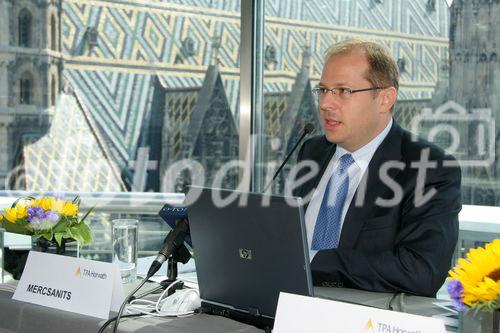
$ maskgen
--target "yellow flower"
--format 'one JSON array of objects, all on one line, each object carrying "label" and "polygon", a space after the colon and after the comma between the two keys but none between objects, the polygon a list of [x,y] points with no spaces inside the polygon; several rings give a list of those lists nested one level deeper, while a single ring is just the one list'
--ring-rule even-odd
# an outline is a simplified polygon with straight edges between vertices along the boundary
[{"label": "yellow flower", "polygon": [[51,205],[51,210],[63,215],[73,217],[71,216],[76,216],[78,212],[78,205],[76,205],[70,201],[65,201],[61,199],[56,199],[50,198],[53,199]]},{"label": "yellow flower", "polygon": [[473,308],[478,303],[492,301],[500,297],[500,239],[496,239],[490,243],[486,244],[485,248],[480,247],[476,249],[471,249],[464,260],[463,258],[458,260],[458,265],[453,268],[449,273],[451,278],[455,279],[461,282],[464,288],[463,295],[463,302]]},{"label": "yellow flower", "polygon": [[27,217],[27,207],[19,204],[16,204],[16,206],[12,208],[6,208],[3,215],[5,219],[12,223],[16,223],[17,220],[20,219]]},{"label": "yellow flower", "polygon": [[65,205],[66,201],[65,201],[61,199],[54,199],[53,203],[52,204],[52,208],[51,210],[60,214],[62,214],[64,205]]},{"label": "yellow flower", "polygon": [[68,201],[68,202],[65,203],[62,209],[61,213],[66,216],[76,216],[78,212],[78,205],[76,205],[73,203]]},{"label": "yellow flower", "polygon": [[38,206],[45,210],[46,211],[52,210],[55,200],[53,197],[42,197],[33,201],[30,205],[33,206]]}]

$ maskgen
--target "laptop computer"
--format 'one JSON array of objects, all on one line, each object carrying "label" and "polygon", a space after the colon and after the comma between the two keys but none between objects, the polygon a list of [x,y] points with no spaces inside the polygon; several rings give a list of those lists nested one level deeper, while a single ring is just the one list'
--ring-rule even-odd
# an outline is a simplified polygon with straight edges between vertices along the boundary
[{"label": "laptop computer", "polygon": [[[254,193],[245,193],[226,190],[199,188],[192,188],[191,193],[201,193],[197,200],[188,194],[187,201],[192,203],[188,208],[189,221],[202,307],[208,312],[225,316],[261,327],[272,326],[275,315],[279,293],[284,292],[312,296],[313,292],[302,203],[300,198],[273,196]],[[220,202],[238,194],[237,199],[229,203]],[[240,195],[246,197],[246,204],[241,204]]]}]

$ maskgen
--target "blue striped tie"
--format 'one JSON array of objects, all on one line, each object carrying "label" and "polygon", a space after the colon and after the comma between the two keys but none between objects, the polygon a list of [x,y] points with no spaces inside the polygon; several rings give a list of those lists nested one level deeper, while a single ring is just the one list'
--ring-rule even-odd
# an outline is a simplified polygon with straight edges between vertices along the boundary
[{"label": "blue striped tie", "polygon": [[319,250],[337,248],[339,240],[341,227],[341,217],[349,186],[349,179],[347,170],[354,161],[351,154],[344,154],[340,159],[338,169],[334,172],[329,180],[324,192],[323,198],[317,218],[312,241],[312,250]]}]

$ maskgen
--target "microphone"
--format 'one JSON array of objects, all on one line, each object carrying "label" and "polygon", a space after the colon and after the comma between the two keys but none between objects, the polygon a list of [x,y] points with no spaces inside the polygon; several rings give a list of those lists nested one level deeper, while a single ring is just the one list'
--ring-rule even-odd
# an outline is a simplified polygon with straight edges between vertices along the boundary
[{"label": "microphone", "polygon": [[[186,236],[189,231],[189,227],[187,219],[181,219],[176,222],[176,226],[169,232],[164,241],[162,249],[159,252],[156,258],[151,265],[148,271],[147,276],[148,278],[154,275],[160,268],[165,261],[177,250],[184,246],[184,241]],[[183,252],[188,249],[182,249]]]},{"label": "microphone", "polygon": [[[181,219],[185,219],[188,220],[188,214],[186,206],[176,206],[166,203],[158,213],[161,218],[169,225],[171,229],[175,229],[177,221]],[[189,229],[186,235],[185,241],[188,245],[192,247],[192,243],[189,231]]]},{"label": "microphone", "polygon": [[297,148],[299,144],[304,138],[307,134],[311,133],[314,131],[315,127],[312,123],[306,123],[304,127],[303,126],[303,130],[302,134],[295,144],[282,163],[278,169],[275,173],[272,179],[265,187],[263,193],[265,193],[268,189],[274,182],[277,177],[280,173],[282,169],[286,164],[291,156]]}]

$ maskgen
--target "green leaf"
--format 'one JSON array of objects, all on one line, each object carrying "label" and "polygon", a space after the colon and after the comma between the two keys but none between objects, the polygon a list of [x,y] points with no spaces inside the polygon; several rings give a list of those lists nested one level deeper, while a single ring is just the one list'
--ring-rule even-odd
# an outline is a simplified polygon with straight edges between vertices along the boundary
[{"label": "green leaf", "polygon": [[90,244],[93,242],[92,235],[90,228],[84,223],[82,222],[69,228],[71,231],[72,237],[80,243],[80,245]]},{"label": "green leaf", "polygon": [[14,208],[16,205],[22,198],[19,198],[15,200],[11,206],[11,208]]},{"label": "green leaf", "polygon": [[78,234],[81,238],[81,245],[88,244],[92,244],[93,242],[92,232],[89,226],[84,222],[81,222],[73,227],[74,231],[76,229],[78,233]]},{"label": "green leaf", "polygon": [[61,233],[65,231],[68,227],[70,223],[70,222],[66,217],[62,217],[57,224],[53,227],[53,231],[57,233]]},{"label": "green leaf", "polygon": [[81,244],[83,240],[83,239],[79,231],[79,230],[76,229],[74,225],[73,227],[69,228],[68,231],[68,235],[70,235],[72,236],[67,238],[72,238],[76,240]]},{"label": "green leaf", "polygon": [[58,232],[59,233],[54,233],[54,237],[58,245],[61,246],[62,242],[63,234]]},{"label": "green leaf", "polygon": [[53,237],[54,235],[51,229],[46,229],[48,230],[43,230],[40,232],[40,236],[45,238],[46,239],[50,241]]},{"label": "green leaf", "polygon": [[8,232],[14,233],[21,234],[31,235],[33,233],[28,230],[27,230],[25,226],[15,223],[11,223],[7,221],[2,221],[3,228]]},{"label": "green leaf", "polygon": [[474,305],[474,309],[478,310],[479,311],[496,311],[500,310],[500,297],[499,295],[496,299],[488,301],[480,301]]},{"label": "green leaf", "polygon": [[80,201],[81,203],[80,196],[78,195],[76,195],[74,199],[73,198],[72,203],[78,206],[80,206]]},{"label": "green leaf", "polygon": [[80,220],[80,224],[81,223],[88,217],[90,213],[94,210],[95,206],[91,207],[86,213]]},{"label": "green leaf", "polygon": [[14,208],[19,201],[24,199],[33,200],[37,200],[32,196],[24,196],[26,197],[21,197],[15,200],[11,206],[11,208]]},{"label": "green leaf", "polygon": [[63,233],[63,238],[74,238],[74,236],[72,232],[72,228],[70,228],[66,229]]}]

